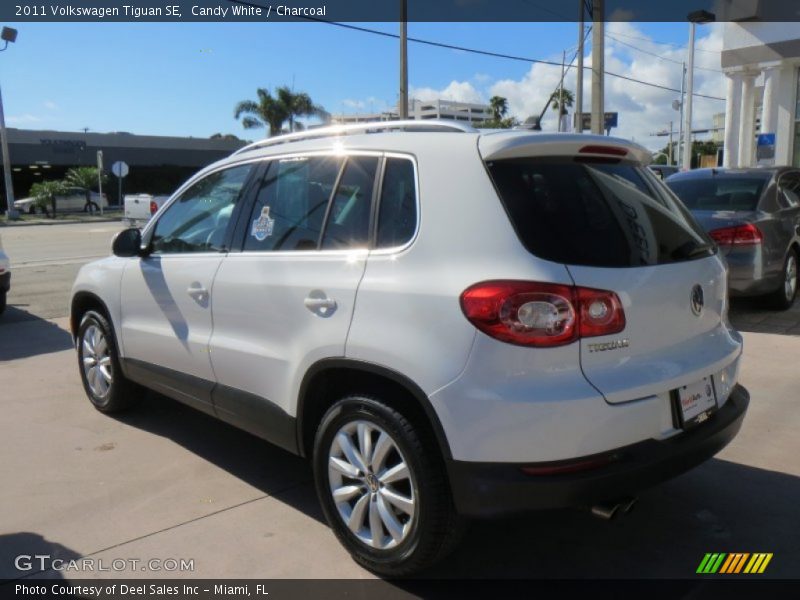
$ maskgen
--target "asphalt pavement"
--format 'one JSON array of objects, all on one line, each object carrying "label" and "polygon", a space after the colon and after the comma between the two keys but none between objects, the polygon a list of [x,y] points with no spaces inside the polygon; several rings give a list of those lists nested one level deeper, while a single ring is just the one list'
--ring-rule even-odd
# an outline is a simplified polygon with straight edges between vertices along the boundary
[{"label": "asphalt pavement", "polygon": [[[66,320],[69,287],[80,263],[106,254],[120,223],[0,228],[0,235],[14,267],[8,313],[0,318],[0,458],[0,578],[30,577],[39,570],[19,571],[13,563],[20,554],[51,554],[58,557],[128,562],[122,571],[69,573],[68,577],[372,578],[352,561],[323,522],[306,462],[269,444],[165,398],[150,393],[136,410],[113,419],[93,410],[82,389]],[[745,332],[745,351],[740,379],[752,394],[751,407],[738,438],[715,458],[687,474],[642,494],[632,514],[607,523],[578,510],[553,511],[518,518],[473,523],[455,554],[424,575],[432,577],[585,578],[691,578],[706,552],[774,552],[765,577],[800,577],[800,553],[797,502],[800,497],[800,396],[796,363],[800,342],[789,324],[779,333]],[[191,561],[192,570],[141,570],[149,560]],[[734,320],[765,311],[753,306],[733,309]],[[796,311],[776,317],[794,320]],[[775,318],[770,312],[760,322]]]}]

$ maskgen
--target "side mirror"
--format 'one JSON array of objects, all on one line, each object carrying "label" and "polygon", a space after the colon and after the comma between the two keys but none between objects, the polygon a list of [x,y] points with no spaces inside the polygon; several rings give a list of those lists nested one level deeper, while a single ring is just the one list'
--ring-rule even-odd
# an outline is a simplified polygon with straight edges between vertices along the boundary
[{"label": "side mirror", "polygon": [[129,228],[119,233],[114,239],[112,245],[112,251],[115,256],[122,257],[132,257],[142,255],[141,242],[141,231],[137,228]]}]

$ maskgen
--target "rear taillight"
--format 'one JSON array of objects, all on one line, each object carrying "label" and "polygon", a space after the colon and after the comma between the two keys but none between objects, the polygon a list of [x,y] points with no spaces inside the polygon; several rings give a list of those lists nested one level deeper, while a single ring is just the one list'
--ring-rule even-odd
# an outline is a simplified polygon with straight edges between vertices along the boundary
[{"label": "rear taillight", "polygon": [[153,215],[158,211],[158,206],[156,202],[154,201],[150,201],[150,214]]},{"label": "rear taillight", "polygon": [[756,245],[762,243],[764,237],[758,227],[753,224],[748,223],[742,225],[717,229],[713,230],[709,232],[710,237],[720,246]]},{"label": "rear taillight", "polygon": [[480,330],[495,339],[519,345],[546,347],[568,344],[580,338],[614,334],[625,328],[625,316],[620,300],[614,292],[556,284],[519,281],[488,281],[473,285],[463,292],[460,299],[462,310],[469,321]]}]

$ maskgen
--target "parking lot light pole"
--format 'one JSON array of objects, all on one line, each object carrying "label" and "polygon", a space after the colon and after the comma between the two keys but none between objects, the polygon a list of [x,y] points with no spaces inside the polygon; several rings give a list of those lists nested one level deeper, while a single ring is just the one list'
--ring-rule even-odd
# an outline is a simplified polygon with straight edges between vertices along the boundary
[{"label": "parking lot light pole", "polygon": [[684,150],[682,158],[682,169],[687,171],[691,169],[692,150],[691,142],[692,132],[692,119],[693,97],[695,41],[695,33],[696,25],[715,21],[715,15],[705,10],[692,11],[688,16],[690,23],[690,34],[688,48],[688,61],[687,94],[685,102],[685,112],[684,110],[685,121],[683,133],[684,139]]},{"label": "parking lot light pole", "polygon": [[[2,155],[4,176],[6,195],[6,215],[8,220],[17,220],[19,217],[19,212],[14,206],[14,199],[13,186],[9,153],[2,98],[2,93],[0,90],[0,143],[2,147]],[[6,50],[9,43],[15,43],[17,36],[17,30],[7,27],[3,27],[0,35],[0,39],[5,42],[4,47],[0,51]]]}]

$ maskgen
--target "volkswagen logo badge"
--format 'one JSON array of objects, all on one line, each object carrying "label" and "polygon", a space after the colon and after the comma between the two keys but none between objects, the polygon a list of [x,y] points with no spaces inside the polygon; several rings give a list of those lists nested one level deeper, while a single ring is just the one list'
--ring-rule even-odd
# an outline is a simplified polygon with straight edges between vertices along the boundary
[{"label": "volkswagen logo badge", "polygon": [[694,315],[700,316],[703,310],[704,304],[704,295],[702,287],[698,284],[693,287],[691,292],[690,299],[690,303],[691,309]]}]

